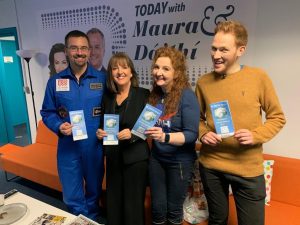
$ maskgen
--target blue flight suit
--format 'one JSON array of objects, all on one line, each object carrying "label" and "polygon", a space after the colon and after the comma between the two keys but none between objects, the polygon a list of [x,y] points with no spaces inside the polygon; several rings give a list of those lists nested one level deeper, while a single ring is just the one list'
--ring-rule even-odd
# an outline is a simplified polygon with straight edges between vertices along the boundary
[{"label": "blue flight suit", "polygon": [[[58,143],[57,163],[59,175],[63,191],[63,199],[72,214],[82,214],[94,220],[96,219],[100,212],[99,201],[102,189],[102,182],[104,171],[102,145],[96,136],[96,131],[100,123],[101,104],[106,82],[106,74],[96,70],[89,64],[86,71],[81,77],[78,84],[75,74],[72,74],[70,67],[50,78],[48,81],[41,112],[42,118],[47,127],[57,134],[59,138]],[[88,138],[83,140],[73,141],[73,135],[69,136],[62,135],[59,130],[59,126],[65,122],[70,122],[69,112],[75,110],[83,110],[86,124]],[[57,87],[57,82],[66,82],[62,79],[69,79],[69,90],[62,90]]]}]

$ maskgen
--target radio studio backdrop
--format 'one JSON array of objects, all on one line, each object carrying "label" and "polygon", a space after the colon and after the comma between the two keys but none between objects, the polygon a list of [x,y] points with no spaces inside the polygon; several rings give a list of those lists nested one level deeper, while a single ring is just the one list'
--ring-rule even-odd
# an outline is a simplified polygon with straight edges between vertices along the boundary
[{"label": "radio studio backdrop", "polygon": [[[214,29],[217,22],[224,20],[239,20],[247,26],[250,36],[255,27],[256,21],[256,0],[252,1],[242,0],[237,1],[231,0],[221,1],[201,0],[187,0],[159,1],[155,0],[151,2],[134,0],[123,0],[121,5],[119,1],[90,1],[81,5],[72,5],[64,8],[43,10],[38,13],[39,35],[41,54],[47,58],[52,45],[59,42],[64,43],[64,37],[71,30],[77,29],[85,32],[94,27],[98,28],[104,33],[105,39],[105,54],[103,62],[105,68],[109,59],[113,53],[121,51],[126,52],[133,60],[139,76],[140,85],[148,88],[151,87],[151,63],[156,49],[166,44],[174,47],[184,52],[188,61],[188,75],[193,88],[198,78],[201,74],[211,71],[210,47]],[[49,70],[46,65],[43,69],[43,80],[45,86],[49,76]],[[253,37],[250,41],[254,41]]]}]

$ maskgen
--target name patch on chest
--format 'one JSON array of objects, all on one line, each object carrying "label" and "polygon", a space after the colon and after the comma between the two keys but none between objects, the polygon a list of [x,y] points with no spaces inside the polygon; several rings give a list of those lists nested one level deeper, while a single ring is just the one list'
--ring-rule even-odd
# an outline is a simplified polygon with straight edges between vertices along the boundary
[{"label": "name patch on chest", "polygon": [[69,79],[56,79],[56,91],[70,91]]},{"label": "name patch on chest", "polygon": [[93,90],[101,90],[103,86],[102,83],[90,83],[90,89]]}]

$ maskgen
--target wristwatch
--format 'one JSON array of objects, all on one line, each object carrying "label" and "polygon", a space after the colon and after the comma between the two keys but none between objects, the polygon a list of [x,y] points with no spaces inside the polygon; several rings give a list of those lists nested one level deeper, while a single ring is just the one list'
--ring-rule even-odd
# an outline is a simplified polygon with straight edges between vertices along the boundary
[{"label": "wristwatch", "polygon": [[169,143],[170,139],[170,134],[169,133],[165,133],[165,138],[164,142],[167,143]]}]

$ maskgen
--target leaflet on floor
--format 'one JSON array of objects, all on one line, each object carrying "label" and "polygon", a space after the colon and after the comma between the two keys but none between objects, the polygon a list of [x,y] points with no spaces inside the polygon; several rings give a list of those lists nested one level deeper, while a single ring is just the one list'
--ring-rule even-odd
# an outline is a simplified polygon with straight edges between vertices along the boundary
[{"label": "leaflet on floor", "polygon": [[162,111],[148,104],[147,103],[131,131],[131,133],[143,139],[144,140],[146,139],[146,135],[144,133],[147,129],[153,127],[159,118],[162,113]]},{"label": "leaflet on floor", "polygon": [[107,136],[103,138],[103,145],[118,145],[118,140],[117,136],[119,131],[119,115],[113,114],[104,114],[104,126],[103,128],[105,132],[106,130]]},{"label": "leaflet on floor", "polygon": [[72,129],[73,139],[75,141],[85,139],[89,138],[88,137],[86,128],[85,117],[84,119],[84,114],[83,110],[78,110],[76,111],[71,111],[69,112],[70,116],[71,124],[73,125]]},{"label": "leaflet on floor", "polygon": [[214,123],[216,131],[216,133],[220,135],[223,138],[225,138],[233,135],[234,133],[234,128],[232,120],[232,118],[228,101],[226,100],[227,101],[222,101],[210,104],[210,108],[212,113]]}]

